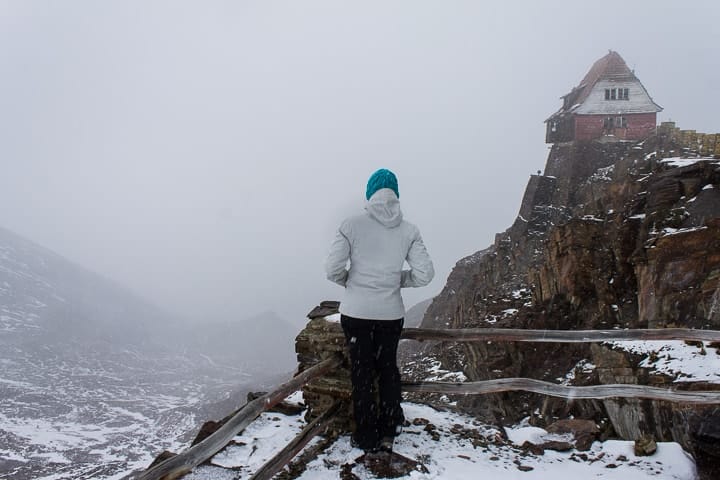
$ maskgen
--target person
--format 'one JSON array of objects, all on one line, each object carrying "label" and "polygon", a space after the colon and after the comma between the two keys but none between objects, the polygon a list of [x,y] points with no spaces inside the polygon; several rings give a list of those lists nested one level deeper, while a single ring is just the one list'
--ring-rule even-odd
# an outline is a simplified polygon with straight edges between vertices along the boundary
[{"label": "person", "polygon": [[[367,452],[391,451],[394,439],[400,432],[404,418],[401,405],[400,374],[397,365],[396,354],[405,314],[401,288],[426,286],[434,276],[433,265],[417,227],[404,220],[400,206],[397,176],[386,168],[373,173],[367,183],[365,213],[345,219],[338,229],[325,265],[328,279],[346,288],[340,303],[341,323],[350,355],[351,369],[353,416],[356,424],[351,443]],[[406,261],[410,269],[403,269]]]}]

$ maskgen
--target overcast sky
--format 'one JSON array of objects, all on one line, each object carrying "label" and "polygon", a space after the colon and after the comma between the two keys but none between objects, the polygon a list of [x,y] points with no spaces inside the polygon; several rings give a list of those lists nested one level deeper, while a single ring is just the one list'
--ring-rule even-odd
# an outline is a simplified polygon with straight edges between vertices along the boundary
[{"label": "overcast sky", "polygon": [[720,1],[660,1],[508,1],[491,4],[475,0],[341,1],[337,0],[247,1],[0,1],[0,224],[126,286],[172,311],[201,320],[237,319],[271,309],[300,325],[306,312],[321,300],[339,298],[341,290],[324,279],[323,262],[340,219],[363,209],[366,178],[379,167],[391,168],[398,174],[401,201],[406,218],[419,226],[436,265],[437,277],[429,287],[404,293],[408,306],[439,293],[455,261],[491,244],[495,233],[505,230],[515,218],[529,175],[545,167],[544,120],[561,106],[560,98],[581,80],[594,61],[613,49],[621,54],[663,110],[658,120],[676,120],[681,127],[720,133]]}]

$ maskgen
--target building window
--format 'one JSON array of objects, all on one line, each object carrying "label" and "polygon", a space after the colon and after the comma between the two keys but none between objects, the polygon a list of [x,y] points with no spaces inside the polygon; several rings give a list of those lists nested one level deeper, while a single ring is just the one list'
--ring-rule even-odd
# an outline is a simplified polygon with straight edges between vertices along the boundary
[{"label": "building window", "polygon": [[605,89],[605,100],[629,100],[629,88],[614,88],[612,89]]},{"label": "building window", "polygon": [[606,117],[603,122],[603,127],[606,131],[610,131],[614,129],[615,119],[614,117]]},{"label": "building window", "polygon": [[619,128],[627,128],[627,119],[624,117],[620,116],[615,119],[615,126]]}]

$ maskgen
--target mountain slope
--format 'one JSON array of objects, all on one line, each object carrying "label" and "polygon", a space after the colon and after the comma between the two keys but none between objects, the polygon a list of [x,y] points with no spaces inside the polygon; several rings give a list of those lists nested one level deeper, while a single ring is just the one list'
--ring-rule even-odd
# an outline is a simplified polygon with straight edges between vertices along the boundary
[{"label": "mountain slope", "polygon": [[[684,149],[668,136],[658,135],[641,142],[581,142],[553,145],[543,175],[531,175],[517,219],[509,229],[497,235],[493,245],[457,262],[442,293],[433,300],[422,323],[424,327],[455,328],[604,329],[683,327],[720,329],[720,258],[720,160],[687,153],[688,158],[674,157]],[[665,387],[678,382],[678,375],[658,374],[655,363],[665,356],[652,351],[639,356],[615,345],[565,344],[521,344],[506,342],[491,342],[448,347],[432,352],[448,371],[460,370],[472,381],[508,377],[525,377],[577,385],[604,383],[634,383]],[[659,440],[675,440],[697,457],[703,478],[717,478],[719,459],[715,446],[720,437],[715,409],[657,402],[615,400],[569,402],[521,392],[458,399],[460,406],[486,418],[514,422],[530,416],[537,425],[571,415],[608,422],[619,436],[630,439],[647,434]],[[719,383],[695,376],[696,389],[720,389]],[[700,460],[710,458],[714,466],[703,467]]]},{"label": "mountain slope", "polygon": [[198,424],[232,405],[243,404],[247,390],[262,389],[261,381],[243,362],[242,351],[227,352],[221,363],[213,357],[213,341],[200,345],[192,330],[166,313],[123,288],[7,230],[0,229],[0,413],[0,478],[33,479],[119,478],[135,468],[147,465],[157,453],[188,439]]},{"label": "mountain slope", "polygon": [[68,261],[62,257],[5,229],[0,228],[0,331],[6,334],[17,334],[25,338],[36,337],[58,340],[82,339],[105,340],[120,343],[140,344],[157,335],[174,322],[171,316],[111,281]]}]

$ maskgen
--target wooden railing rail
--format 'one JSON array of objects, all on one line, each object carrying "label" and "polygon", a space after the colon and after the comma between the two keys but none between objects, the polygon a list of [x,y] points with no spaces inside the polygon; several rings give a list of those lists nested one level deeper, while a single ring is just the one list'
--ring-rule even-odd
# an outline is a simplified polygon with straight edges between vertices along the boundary
[{"label": "wooden railing rail", "polygon": [[447,382],[411,382],[403,383],[402,390],[407,392],[422,393],[436,393],[462,395],[467,394],[486,394],[520,390],[573,400],[584,399],[637,398],[696,404],[720,404],[720,391],[685,391],[632,384],[611,384],[579,387],[559,385],[539,380],[524,378],[504,378],[484,381],[455,383]]},{"label": "wooden railing rail", "polygon": [[[631,384],[612,384],[580,387],[560,385],[527,378],[505,378],[493,380],[457,383],[445,382],[403,382],[402,390],[406,392],[452,394],[457,395],[498,393],[519,390],[572,400],[581,399],[637,398],[696,404],[720,404],[720,391],[684,391]],[[469,329],[437,329],[405,328],[400,338],[420,341],[473,342],[484,341],[580,343],[643,340],[677,340],[711,342],[720,342],[720,331],[673,328],[657,329],[598,330],[546,330],[475,328]],[[132,478],[139,480],[173,480],[182,476],[217,453],[261,414],[279,403],[290,394],[341,365],[344,359],[338,355],[324,360],[299,374],[273,391],[248,403],[218,430],[201,442],[181,453]],[[340,407],[340,402],[336,404],[310,424],[288,445],[253,475],[252,480],[265,480],[270,478],[286,465],[313,437],[317,435],[332,422]]]},{"label": "wooden railing rail", "polygon": [[249,480],[271,480],[274,475],[284,468],[295,456],[302,449],[316,436],[323,432],[334,420],[336,415],[340,409],[342,404],[341,402],[336,402],[326,411],[320,416],[307,425],[296,438],[292,441],[276,455],[265,463],[261,468],[257,470]]},{"label": "wooden railing rail", "polygon": [[189,472],[195,467],[211,457],[227,445],[233,437],[243,430],[261,414],[279,403],[290,394],[296,391],[310,381],[324,375],[342,363],[342,358],[338,356],[329,358],[302,372],[289,381],[281,385],[275,390],[248,403],[217,431],[198,444],[142,473],[138,476],[136,480],[174,480]]},{"label": "wooden railing rail", "polygon": [[483,328],[459,329],[437,329],[407,328],[401,333],[401,338],[422,341],[441,341],[464,342],[489,341],[538,342],[579,343],[585,343],[638,340],[678,340],[720,342],[720,331],[676,328],[614,330],[549,330],[511,329]]}]

